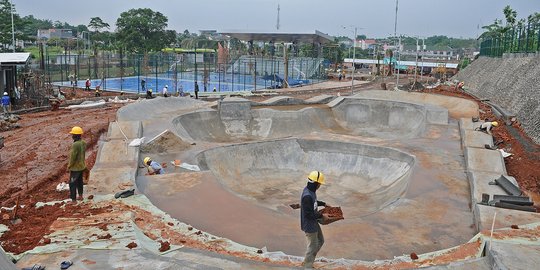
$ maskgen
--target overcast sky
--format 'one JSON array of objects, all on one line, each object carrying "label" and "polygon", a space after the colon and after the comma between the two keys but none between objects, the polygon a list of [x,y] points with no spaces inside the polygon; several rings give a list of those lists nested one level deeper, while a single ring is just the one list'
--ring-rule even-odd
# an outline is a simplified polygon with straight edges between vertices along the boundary
[{"label": "overcast sky", "polygon": [[[100,17],[114,28],[115,23],[121,12],[134,8],[149,8],[162,13],[169,18],[169,28],[181,32],[187,29],[191,32],[200,30],[237,31],[253,31],[276,32],[277,6],[281,6],[279,32],[288,32],[312,33],[316,30],[335,36],[340,35],[352,36],[353,30],[343,29],[342,26],[363,28],[358,30],[358,34],[365,34],[369,37],[386,37],[394,34],[395,0],[280,0],[126,0],[12,0],[18,13],[23,16],[32,14],[37,18],[64,21],[74,25],[83,24],[87,25],[91,17]],[[400,0],[399,4],[397,33],[412,36],[446,35],[452,37],[476,37],[482,30],[477,27],[489,24],[496,18],[503,18],[502,9],[508,4],[518,12],[518,18],[526,17],[533,12],[540,12],[540,0],[535,0]]]}]

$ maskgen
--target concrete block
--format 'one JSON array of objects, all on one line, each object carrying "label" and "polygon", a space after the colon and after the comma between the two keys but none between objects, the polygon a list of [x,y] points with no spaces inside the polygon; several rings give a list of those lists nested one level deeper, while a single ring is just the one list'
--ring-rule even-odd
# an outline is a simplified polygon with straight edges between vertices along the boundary
[{"label": "concrete block", "polygon": [[465,147],[464,152],[465,160],[468,171],[472,171],[489,172],[497,174],[507,174],[504,161],[502,156],[500,152],[496,150],[492,150],[484,149],[469,147]]},{"label": "concrete block", "polygon": [[422,267],[423,270],[492,270],[492,268],[489,261],[487,257],[480,257],[482,258],[477,258],[464,261],[453,262],[445,265],[438,265],[434,266]]},{"label": "concrete block", "polygon": [[107,137],[110,140],[116,140],[118,139],[123,140],[126,136],[130,141],[136,138],[140,138],[142,135],[142,126],[141,121],[117,121],[109,123],[109,127]]},{"label": "concrete block", "polygon": [[474,130],[474,128],[473,123],[471,118],[460,118],[459,121],[459,125],[460,129],[467,130]]},{"label": "concrete block", "polygon": [[304,100],[287,96],[276,96],[278,97],[273,97],[267,100],[261,102],[260,104],[265,105],[298,105],[307,103]]},{"label": "concrete block", "polygon": [[116,163],[114,164],[101,164],[94,166],[90,173],[89,182],[86,188],[87,193],[100,195],[113,194],[123,189],[135,188],[135,179],[137,167],[132,164],[124,164]]},{"label": "concrete block", "polygon": [[509,243],[505,242],[494,241],[488,244],[491,246],[487,249],[487,256],[493,269],[510,270],[508,269],[517,270],[521,270],[538,269],[540,262],[540,247],[537,243],[528,245],[524,244]]},{"label": "concrete block", "polygon": [[136,166],[139,154],[139,147],[132,147],[128,146],[129,141],[119,140],[113,140],[111,141],[103,142],[100,147],[99,154],[96,159],[96,164],[103,163],[128,162],[130,161]]},{"label": "concrete block", "polygon": [[338,97],[337,96],[329,95],[319,95],[305,100],[305,103],[310,104],[324,104],[328,103],[334,99]]},{"label": "concrete block", "polygon": [[489,185],[488,183],[500,177],[500,174],[481,172],[470,171],[467,173],[470,183],[472,202],[475,203],[480,203],[482,200],[482,194],[484,193],[489,194],[492,200],[494,194],[501,195],[507,195],[505,191],[498,185]]},{"label": "concrete block", "polygon": [[218,110],[221,120],[247,120],[252,118],[251,113],[251,102],[248,100],[240,98],[226,98],[219,102]]},{"label": "concrete block", "polygon": [[493,146],[493,137],[483,132],[471,130],[462,130],[461,132],[462,146],[465,147],[472,147],[485,149],[485,145]]},{"label": "concrete block", "polygon": [[524,225],[529,224],[536,223],[540,222],[540,213],[533,213],[529,212],[495,207],[478,204],[475,204],[473,210],[475,218],[475,222],[478,230],[481,231],[486,230],[490,230],[492,225],[494,214],[497,213],[494,229],[504,228],[508,228],[512,225]]}]

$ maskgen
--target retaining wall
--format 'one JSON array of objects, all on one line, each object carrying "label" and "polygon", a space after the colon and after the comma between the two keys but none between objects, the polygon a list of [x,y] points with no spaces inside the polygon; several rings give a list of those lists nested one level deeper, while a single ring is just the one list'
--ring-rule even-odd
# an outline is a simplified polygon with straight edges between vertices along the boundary
[{"label": "retaining wall", "polygon": [[457,79],[465,82],[465,86],[467,91],[483,99],[488,99],[517,115],[519,120],[522,124],[525,131],[536,143],[540,143],[540,55],[536,54],[530,55],[519,54],[519,55],[506,54],[501,58],[480,57],[463,70],[456,75]]}]

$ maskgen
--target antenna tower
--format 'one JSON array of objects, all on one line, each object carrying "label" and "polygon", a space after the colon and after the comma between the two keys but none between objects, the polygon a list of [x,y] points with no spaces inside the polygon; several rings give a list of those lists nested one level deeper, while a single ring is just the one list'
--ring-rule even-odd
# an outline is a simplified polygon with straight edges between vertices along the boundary
[{"label": "antenna tower", "polygon": [[277,14],[277,22],[276,27],[278,31],[280,28],[280,6],[278,3]]}]

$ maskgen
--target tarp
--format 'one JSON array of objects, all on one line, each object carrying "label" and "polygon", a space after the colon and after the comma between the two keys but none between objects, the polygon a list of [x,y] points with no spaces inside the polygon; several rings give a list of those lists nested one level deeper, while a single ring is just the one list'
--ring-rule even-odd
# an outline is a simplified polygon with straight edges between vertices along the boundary
[{"label": "tarp", "polygon": [[4,252],[4,251],[0,246],[0,269],[3,270],[17,270],[17,268],[15,266],[7,256]]}]

